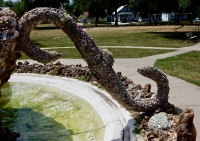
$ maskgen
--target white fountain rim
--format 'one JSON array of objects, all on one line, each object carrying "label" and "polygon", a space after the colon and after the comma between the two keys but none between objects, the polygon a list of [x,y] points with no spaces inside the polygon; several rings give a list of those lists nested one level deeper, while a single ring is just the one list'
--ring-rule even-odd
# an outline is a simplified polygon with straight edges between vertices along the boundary
[{"label": "white fountain rim", "polygon": [[94,86],[89,83],[83,82],[75,79],[64,77],[37,74],[23,73],[14,73],[11,77],[9,81],[14,82],[26,82],[52,86],[68,91],[84,99],[93,106],[95,110],[96,110],[103,121],[104,125],[106,126],[105,128],[104,141],[112,141],[110,140],[120,141],[126,138],[129,141],[135,141],[136,139],[135,135],[131,132],[134,128],[134,123],[135,123],[134,119],[130,116],[130,113],[121,106],[106,92],[99,89],[95,86]]}]

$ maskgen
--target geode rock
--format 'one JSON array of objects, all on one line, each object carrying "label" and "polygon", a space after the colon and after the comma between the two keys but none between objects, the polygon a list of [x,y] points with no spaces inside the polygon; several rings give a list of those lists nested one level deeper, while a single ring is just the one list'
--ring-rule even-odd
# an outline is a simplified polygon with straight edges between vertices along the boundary
[{"label": "geode rock", "polygon": [[149,119],[148,128],[151,129],[155,130],[156,129],[161,129],[163,130],[170,129],[172,126],[171,120],[170,122],[167,115],[165,112],[161,112],[161,113],[156,114]]},{"label": "geode rock", "polygon": [[[150,129],[146,130],[146,136],[148,139],[148,141],[196,141],[196,139],[197,133],[193,122],[194,116],[194,111],[191,109],[185,108],[182,113],[178,116],[177,115],[169,114],[167,115],[168,119],[172,122],[172,127],[169,129],[165,130],[154,128],[156,129]],[[165,114],[164,112],[163,116]],[[162,118],[161,116],[160,118]],[[154,124],[156,124],[155,122]],[[150,123],[150,120],[149,121]]]}]

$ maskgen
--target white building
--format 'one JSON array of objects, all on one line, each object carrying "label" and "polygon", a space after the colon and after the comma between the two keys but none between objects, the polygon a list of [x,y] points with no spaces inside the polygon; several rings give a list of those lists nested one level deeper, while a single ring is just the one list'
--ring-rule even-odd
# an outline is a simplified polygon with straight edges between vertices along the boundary
[{"label": "white building", "polygon": [[173,16],[171,13],[162,13],[161,17],[162,21],[171,21],[171,20]]},{"label": "white building", "polygon": [[0,7],[0,10],[6,9],[4,8],[10,9],[10,7]]},{"label": "white building", "polygon": [[192,13],[175,13],[171,12],[173,13],[162,13],[161,17],[162,21],[172,21],[176,20],[183,21],[187,20],[188,15]]},{"label": "white building", "polygon": [[[117,17],[119,22],[123,22],[134,21],[138,21],[139,17],[139,13],[135,14],[133,14],[132,10],[126,5],[122,6],[120,6],[117,10]],[[115,13],[114,11],[112,14],[114,18],[113,19],[114,22],[116,20]]]}]

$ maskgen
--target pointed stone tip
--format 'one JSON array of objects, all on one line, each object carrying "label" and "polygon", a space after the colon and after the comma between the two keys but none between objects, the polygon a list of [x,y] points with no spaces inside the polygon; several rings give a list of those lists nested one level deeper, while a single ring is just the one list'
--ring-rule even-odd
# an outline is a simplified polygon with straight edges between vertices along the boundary
[{"label": "pointed stone tip", "polygon": [[54,62],[62,57],[61,53],[56,52],[52,51],[54,52],[49,52],[47,56],[45,56],[42,58],[37,59],[37,61],[41,63],[46,64]]}]

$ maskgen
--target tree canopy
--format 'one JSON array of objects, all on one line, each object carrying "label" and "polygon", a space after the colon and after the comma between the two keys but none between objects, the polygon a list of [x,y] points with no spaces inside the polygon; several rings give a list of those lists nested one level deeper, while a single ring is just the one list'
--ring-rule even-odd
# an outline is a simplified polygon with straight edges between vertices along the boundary
[{"label": "tree canopy", "polygon": [[85,0],[73,0],[73,2],[72,6],[76,16],[78,16],[82,13],[85,12],[89,12],[89,17],[91,18],[95,18],[95,25],[97,26],[98,21],[101,16],[102,18],[106,16],[105,9],[105,2],[102,0],[89,0],[91,1]]},{"label": "tree canopy", "polygon": [[0,6],[3,7],[13,7],[14,6],[14,2],[11,0],[6,1],[2,0],[0,0]]},{"label": "tree canopy", "polygon": [[[10,7],[12,10],[16,12],[19,17],[23,15],[26,12],[36,7],[49,7],[58,8],[62,6],[66,9],[68,14],[71,14],[74,18],[75,16],[77,17],[84,12],[89,12],[89,17],[94,18],[96,19],[95,24],[97,25],[99,17],[105,17],[106,15],[105,9],[108,9],[107,13],[110,14],[114,12],[116,17],[117,17],[117,10],[120,6],[128,4],[131,9],[132,9],[133,13],[135,13],[139,12],[141,16],[145,16],[153,14],[160,14],[163,12],[169,12],[180,13],[182,12],[187,13],[191,13],[193,14],[193,18],[198,17],[200,17],[200,0],[146,0],[72,0],[71,4],[69,0],[19,0],[15,2],[11,0],[6,1],[2,0],[0,0],[0,6],[5,7]],[[118,19],[116,18],[115,23],[116,26],[118,23]]]},{"label": "tree canopy", "polygon": [[200,15],[200,1],[198,0],[176,0],[178,1],[170,0],[130,0],[129,3],[130,8],[135,12],[140,12],[143,17],[143,15],[152,14],[166,12],[174,12],[179,13],[183,12],[188,13],[193,13],[194,18],[195,17],[199,15]]},{"label": "tree canopy", "polygon": [[3,0],[0,0],[0,5],[2,8],[4,1]]},{"label": "tree canopy", "polygon": [[[115,17],[117,17],[117,10],[120,6],[128,4],[130,2],[127,0],[107,0],[103,1],[107,4],[104,5],[106,5],[106,9],[108,9],[108,11],[113,12],[115,12]],[[118,25],[118,18],[116,18],[115,23],[115,25]]]},{"label": "tree canopy", "polygon": [[134,12],[139,12],[143,15],[149,14],[153,14],[165,12],[170,12],[174,11],[174,12],[178,10],[178,2],[173,0],[130,0],[130,4],[129,5],[132,10],[134,10]]},{"label": "tree canopy", "polygon": [[96,27],[99,19],[99,17],[103,17],[102,18],[106,16],[105,13],[105,7],[103,1],[97,0],[92,0],[88,6],[89,17],[94,18],[95,16],[95,25]]},{"label": "tree canopy", "polygon": [[48,7],[59,8],[60,6],[70,2],[69,0],[21,0],[21,4],[24,8],[24,10],[28,11],[34,8],[39,7]]},{"label": "tree canopy", "polygon": [[194,13],[192,14],[196,17],[197,15],[199,18],[200,14],[200,1],[198,0],[179,0],[179,9],[183,11],[184,12],[189,12]]}]

